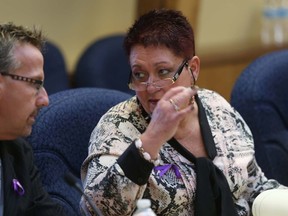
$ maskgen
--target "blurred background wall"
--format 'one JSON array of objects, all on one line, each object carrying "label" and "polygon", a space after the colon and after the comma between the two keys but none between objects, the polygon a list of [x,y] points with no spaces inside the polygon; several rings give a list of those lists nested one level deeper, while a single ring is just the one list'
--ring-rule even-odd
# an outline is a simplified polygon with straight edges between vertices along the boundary
[{"label": "blurred background wall", "polygon": [[[14,21],[14,23],[29,26],[38,26],[42,28],[49,39],[59,45],[63,52],[66,60],[69,71],[73,73],[75,65],[80,55],[87,46],[93,41],[110,34],[119,33],[125,33],[128,28],[139,15],[146,9],[157,7],[171,7],[182,11],[188,17],[195,28],[196,46],[197,53],[202,59],[203,74],[201,80],[203,86],[217,90],[229,99],[230,90],[236,78],[244,67],[255,57],[263,53],[262,45],[260,51],[249,57],[245,53],[251,53],[251,50],[259,49],[261,22],[261,13],[262,5],[264,0],[243,0],[239,1],[231,0],[219,0],[215,1],[207,0],[80,0],[27,0],[23,1],[15,0],[0,0],[0,22]],[[241,58],[242,62],[238,63]]]},{"label": "blurred background wall", "polygon": [[0,0],[0,22],[12,21],[16,24],[31,26],[35,25],[41,27],[49,39],[53,41],[59,45],[64,53],[68,65],[69,71],[73,71],[74,65],[82,51],[95,39],[114,33],[125,32],[134,19],[135,15],[135,7],[136,1],[132,0],[48,0],[26,0],[22,1],[16,0]]},{"label": "blurred background wall", "polygon": [[[68,63],[70,69],[73,69],[76,60],[83,49],[91,42],[95,39],[114,33],[125,32],[137,16],[136,11],[137,0],[51,0],[27,0],[23,1],[15,0],[0,0],[0,22],[12,21],[17,24],[21,24],[29,26],[35,25],[41,27],[49,38],[57,43],[62,48]],[[200,0],[197,22],[197,29],[196,33],[198,49],[219,45],[223,45],[242,42],[257,38],[259,26],[258,14],[261,4],[261,0],[243,0],[239,1],[223,0],[212,1],[210,0]],[[190,2],[186,0],[178,0],[178,8],[184,12],[187,16],[191,16],[194,12],[191,7],[191,12],[185,5]]]}]

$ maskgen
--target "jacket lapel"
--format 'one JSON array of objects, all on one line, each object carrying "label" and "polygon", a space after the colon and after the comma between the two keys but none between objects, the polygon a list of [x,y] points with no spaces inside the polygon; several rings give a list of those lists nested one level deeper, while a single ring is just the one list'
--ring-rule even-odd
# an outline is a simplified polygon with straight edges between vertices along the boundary
[{"label": "jacket lapel", "polygon": [[1,156],[3,173],[2,180],[3,180],[3,184],[1,185],[5,188],[1,188],[4,190],[4,215],[10,215],[8,216],[16,215],[16,210],[17,210],[16,206],[18,206],[18,201],[19,201],[18,197],[19,195],[13,190],[12,181],[15,177],[16,179],[16,174],[13,166],[14,158],[9,152],[7,149],[7,145],[12,145],[14,144],[8,141],[2,141],[0,142]]}]

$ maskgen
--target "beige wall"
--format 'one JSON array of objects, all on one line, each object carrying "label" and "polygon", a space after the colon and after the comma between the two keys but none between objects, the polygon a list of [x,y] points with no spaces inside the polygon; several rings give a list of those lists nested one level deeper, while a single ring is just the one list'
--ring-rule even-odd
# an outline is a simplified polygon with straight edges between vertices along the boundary
[{"label": "beige wall", "polygon": [[[41,27],[49,38],[59,44],[64,54],[70,71],[73,71],[74,67],[79,56],[87,45],[94,40],[109,34],[125,32],[135,19],[136,0],[37,0],[0,0],[0,22],[12,21],[16,23],[29,26],[36,25]],[[198,50],[203,48],[218,47],[222,45],[242,43],[248,40],[254,40],[258,38],[259,24],[259,12],[261,4],[261,0],[200,0],[196,37],[196,41]],[[189,0],[179,0],[179,4],[183,9],[184,14],[189,16],[189,11],[185,5]]]},{"label": "beige wall", "polygon": [[12,21],[19,24],[30,26],[34,25],[39,26],[44,30],[46,35],[60,46],[65,56],[69,70],[72,71],[80,54],[81,54],[86,46],[94,40],[103,36],[115,33],[124,33],[134,20],[135,14],[136,1],[132,0],[22,0],[0,0],[0,22]]},{"label": "beige wall", "polygon": [[243,43],[253,40],[259,40],[260,36],[259,35],[261,21],[260,18],[262,3],[265,0],[219,0],[215,1],[211,0],[201,0],[200,11],[198,17],[198,22],[197,35],[196,33],[198,47],[199,49],[212,47],[230,44],[236,45],[239,44],[243,45]]}]

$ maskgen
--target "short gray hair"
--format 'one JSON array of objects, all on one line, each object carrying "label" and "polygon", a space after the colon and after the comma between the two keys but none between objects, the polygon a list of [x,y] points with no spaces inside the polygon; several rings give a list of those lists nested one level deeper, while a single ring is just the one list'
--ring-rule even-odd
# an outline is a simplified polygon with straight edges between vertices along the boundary
[{"label": "short gray hair", "polygon": [[32,45],[39,49],[41,53],[45,43],[45,39],[44,38],[41,30],[35,28],[31,29],[26,28],[28,27],[21,26],[17,26],[10,22],[8,23],[0,24],[0,72],[4,72],[9,73],[10,70],[16,67],[13,57],[13,50],[15,46],[16,45],[20,43],[27,43]]}]

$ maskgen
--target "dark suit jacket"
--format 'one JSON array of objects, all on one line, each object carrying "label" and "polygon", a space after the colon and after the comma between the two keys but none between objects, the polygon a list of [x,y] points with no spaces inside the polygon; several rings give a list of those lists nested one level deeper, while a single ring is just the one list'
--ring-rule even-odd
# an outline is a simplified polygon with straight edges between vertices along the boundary
[{"label": "dark suit jacket", "polygon": [[[1,180],[5,182],[2,185],[2,190],[4,190],[4,216],[31,216],[35,215],[40,216],[53,216],[64,215],[61,208],[54,203],[42,186],[39,172],[33,162],[33,154],[31,146],[21,139],[10,141],[0,141],[0,154],[2,162],[2,167],[3,171]],[[17,179],[23,187],[25,191],[24,195],[20,195],[14,191],[12,181],[13,179]]]}]

